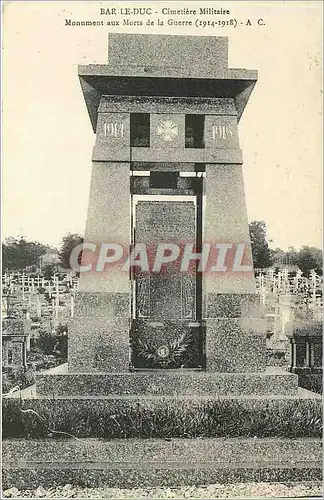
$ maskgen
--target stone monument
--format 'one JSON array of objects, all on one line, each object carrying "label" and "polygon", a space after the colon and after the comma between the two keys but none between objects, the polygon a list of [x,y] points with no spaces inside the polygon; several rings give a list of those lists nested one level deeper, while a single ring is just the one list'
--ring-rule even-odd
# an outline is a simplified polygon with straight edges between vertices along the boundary
[{"label": "stone monument", "polygon": [[[96,135],[92,158],[93,165],[85,237],[85,244],[75,316],[69,330],[68,376],[38,377],[38,391],[60,396],[133,392],[173,394],[203,393],[228,394],[229,384],[234,393],[268,394],[276,390],[283,394],[297,393],[297,378],[287,373],[266,373],[266,334],[255,286],[243,181],[242,154],[239,143],[238,124],[257,80],[257,70],[228,69],[228,39],[223,37],[202,37],[124,34],[111,34],[109,40],[109,64],[79,66],[79,78],[93,130]],[[148,262],[161,243],[164,249],[161,255],[165,260],[178,247],[180,263],[186,257],[190,265],[185,271],[174,261],[170,267],[144,269],[137,265],[127,268],[125,260],[130,250],[139,245],[149,251]],[[203,267],[207,249],[213,262]],[[91,258],[101,265],[91,267]],[[116,251],[122,258],[117,262]]]}]

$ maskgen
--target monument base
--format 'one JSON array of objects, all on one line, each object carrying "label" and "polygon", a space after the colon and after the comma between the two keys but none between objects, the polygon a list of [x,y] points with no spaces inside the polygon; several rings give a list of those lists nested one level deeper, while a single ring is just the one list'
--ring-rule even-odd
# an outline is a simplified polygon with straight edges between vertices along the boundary
[{"label": "monument base", "polygon": [[284,439],[277,440],[269,439],[215,439],[173,439],[169,441],[156,439],[112,440],[107,442],[98,439],[70,440],[17,440],[13,442],[3,441],[3,488],[36,489],[40,484],[45,488],[51,488],[55,485],[64,485],[68,484],[86,487],[106,487],[129,488],[190,486],[250,482],[322,481],[321,460],[321,439],[296,440]]},{"label": "monument base", "polygon": [[[36,489],[40,484],[46,488],[69,484],[78,486],[130,488],[143,487],[169,487],[249,482],[321,481],[322,476],[321,453],[321,396],[296,389],[296,377],[290,374],[281,375],[261,374],[217,374],[201,373],[174,375],[169,372],[163,375],[152,373],[86,375],[38,376],[38,395],[34,400],[5,399],[3,406],[3,488]],[[256,386],[261,393],[260,379],[270,381],[272,388],[282,392],[279,396],[270,395],[263,384],[264,395],[254,395]],[[241,380],[241,387],[227,386],[227,395],[220,396],[219,388],[225,379],[233,381]],[[190,391],[197,394],[197,380],[204,381],[203,388],[209,395],[190,395]],[[176,382],[176,391],[189,394],[178,395],[172,391],[172,383],[164,385],[165,380]],[[50,390],[54,383],[60,390],[50,395],[39,394]],[[13,414],[16,420],[14,439],[11,438]],[[85,396],[69,396],[77,388],[80,395],[80,386]],[[157,384],[155,390],[152,384],[146,388],[148,377]],[[118,393],[108,396],[103,395],[108,386],[110,392]],[[254,381],[254,391],[250,386],[251,376]],[[250,387],[251,395],[243,388]],[[191,387],[190,380],[195,380],[195,385]],[[143,394],[134,395],[135,390]],[[140,381],[140,386],[132,383]]]},{"label": "monument base", "polygon": [[56,374],[38,374],[36,382],[37,395],[43,397],[67,398],[76,397],[100,397],[131,396],[148,397],[152,396],[195,397],[213,398],[217,397],[268,396],[274,395],[279,396],[292,396],[297,395],[298,387],[298,379],[297,375],[279,370],[270,370],[258,373],[220,373],[185,370],[153,370],[130,373],[97,373],[93,374],[83,373],[72,373],[64,375]]}]

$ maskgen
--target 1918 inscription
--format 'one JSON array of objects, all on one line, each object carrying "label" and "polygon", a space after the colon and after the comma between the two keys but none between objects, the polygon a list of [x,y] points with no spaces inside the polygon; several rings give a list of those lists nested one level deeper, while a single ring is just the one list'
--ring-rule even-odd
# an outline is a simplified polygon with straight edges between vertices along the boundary
[{"label": "1918 inscription", "polygon": [[224,124],[220,125],[213,125],[212,128],[212,136],[213,140],[222,139],[226,140],[228,137],[232,137],[234,135],[232,130],[230,129],[228,125]]}]

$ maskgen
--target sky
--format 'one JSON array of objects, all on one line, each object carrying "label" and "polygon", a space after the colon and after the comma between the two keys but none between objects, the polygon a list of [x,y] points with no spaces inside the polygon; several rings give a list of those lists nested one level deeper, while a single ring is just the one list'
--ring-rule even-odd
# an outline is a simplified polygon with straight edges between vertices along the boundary
[{"label": "sky", "polygon": [[[107,63],[108,32],[229,36],[229,67],[257,69],[260,76],[239,124],[240,144],[243,151],[246,198],[249,220],[266,220],[268,236],[273,247],[322,246],[322,79],[322,2],[154,2],[154,8],[158,13],[148,17],[154,20],[158,17],[166,22],[168,17],[176,20],[197,18],[160,14],[163,7],[175,9],[212,7],[230,9],[230,17],[244,23],[236,28],[213,26],[203,28],[170,26],[114,27],[65,27],[65,19],[84,20],[122,19],[124,15],[100,16],[101,7],[153,7],[149,2],[6,2],[3,15],[3,108],[2,231],[3,237],[23,235],[30,239],[56,246],[68,232],[84,234],[91,174],[91,158],[95,137],[92,131],[77,74],[77,64]],[[203,19],[214,20],[223,18],[211,15]],[[258,27],[257,20],[263,18],[263,25]],[[246,25],[249,18],[253,26]],[[137,15],[129,18],[137,21]]]}]

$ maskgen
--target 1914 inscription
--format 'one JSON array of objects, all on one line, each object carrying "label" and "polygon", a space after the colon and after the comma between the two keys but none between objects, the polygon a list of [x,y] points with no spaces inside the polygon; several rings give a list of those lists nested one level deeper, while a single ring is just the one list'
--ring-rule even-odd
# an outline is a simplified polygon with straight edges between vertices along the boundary
[{"label": "1914 inscription", "polygon": [[124,137],[125,130],[124,125],[122,122],[104,122],[104,136],[107,137],[112,137],[116,138],[120,137]]}]

